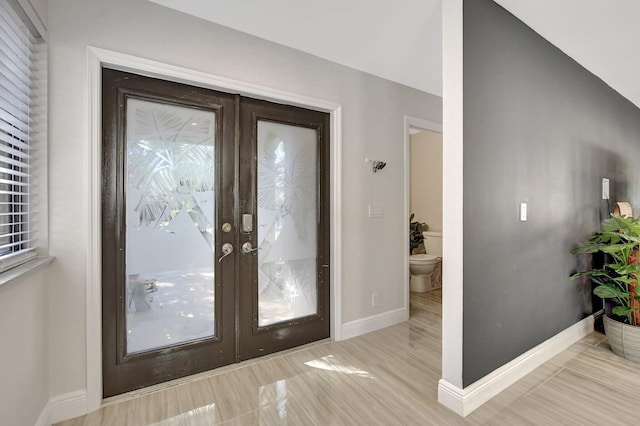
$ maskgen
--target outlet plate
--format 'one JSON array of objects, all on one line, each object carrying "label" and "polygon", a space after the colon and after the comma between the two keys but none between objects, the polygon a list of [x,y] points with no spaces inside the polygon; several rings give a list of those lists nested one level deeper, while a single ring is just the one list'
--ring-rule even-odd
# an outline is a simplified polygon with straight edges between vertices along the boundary
[{"label": "outlet plate", "polygon": [[610,198],[609,179],[607,178],[602,178],[602,198],[603,200],[607,200]]},{"label": "outlet plate", "polygon": [[371,303],[372,307],[377,307],[379,304],[379,297],[378,293],[372,293],[371,298]]}]

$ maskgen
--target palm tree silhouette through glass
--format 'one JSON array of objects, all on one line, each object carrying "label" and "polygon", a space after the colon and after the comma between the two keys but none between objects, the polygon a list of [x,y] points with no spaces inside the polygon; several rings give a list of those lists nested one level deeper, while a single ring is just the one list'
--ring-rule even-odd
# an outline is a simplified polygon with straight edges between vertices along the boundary
[{"label": "palm tree silhouette through glass", "polygon": [[139,226],[151,226],[162,229],[167,227],[181,211],[186,211],[209,247],[214,251],[213,225],[209,220],[196,198],[196,193],[214,192],[215,155],[214,150],[215,116],[213,112],[138,100],[130,100],[129,107],[135,109],[135,123],[129,126],[128,143],[127,173],[130,185],[142,192],[133,211],[138,212]]},{"label": "palm tree silhouette through glass", "polygon": [[315,313],[316,300],[315,283],[316,235],[316,141],[317,135],[315,130],[282,124],[258,121],[258,181],[257,202],[264,215],[258,217],[260,250],[258,256],[259,325],[263,326],[288,319]]}]

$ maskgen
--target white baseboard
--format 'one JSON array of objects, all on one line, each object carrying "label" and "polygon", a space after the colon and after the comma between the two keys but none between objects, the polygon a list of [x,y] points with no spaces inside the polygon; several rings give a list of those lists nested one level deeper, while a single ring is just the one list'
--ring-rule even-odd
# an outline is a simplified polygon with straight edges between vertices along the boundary
[{"label": "white baseboard", "polygon": [[50,401],[49,401],[44,408],[41,413],[35,424],[35,426],[49,426],[52,424],[51,419],[51,406]]},{"label": "white baseboard", "polygon": [[591,315],[521,355],[517,358],[499,368],[470,385],[462,389],[442,379],[439,381],[438,392],[438,401],[459,415],[466,416],[515,382],[590,333],[594,330],[594,316]]},{"label": "white baseboard", "polygon": [[87,394],[86,390],[79,390],[51,398],[45,409],[49,414],[48,422],[42,424],[48,425],[87,414]]},{"label": "white baseboard", "polygon": [[343,324],[341,328],[340,340],[344,340],[384,328],[408,320],[408,311],[404,307],[396,310],[386,312],[365,318],[356,320]]}]

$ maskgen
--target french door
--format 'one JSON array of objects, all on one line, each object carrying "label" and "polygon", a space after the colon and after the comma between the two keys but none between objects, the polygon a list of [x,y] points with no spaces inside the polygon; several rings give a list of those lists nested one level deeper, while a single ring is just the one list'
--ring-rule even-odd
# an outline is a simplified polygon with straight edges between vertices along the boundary
[{"label": "french door", "polygon": [[329,337],[329,121],[326,113],[272,103],[103,68],[102,277],[103,393],[106,397]]}]

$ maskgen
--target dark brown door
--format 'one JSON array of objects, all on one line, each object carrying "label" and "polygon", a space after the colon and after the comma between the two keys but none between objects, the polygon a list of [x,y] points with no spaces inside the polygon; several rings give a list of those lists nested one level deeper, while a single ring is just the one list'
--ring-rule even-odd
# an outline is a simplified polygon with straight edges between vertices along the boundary
[{"label": "dark brown door", "polygon": [[[311,342],[329,336],[329,205],[328,194],[329,183],[328,114],[251,99],[242,99],[240,112],[241,135],[240,144],[240,212],[256,218],[253,232],[240,232],[240,255],[239,359],[247,359]],[[241,248],[251,246],[249,254]]]},{"label": "dark brown door", "polygon": [[265,102],[113,70],[103,69],[103,173],[102,194],[103,382],[105,397],[317,340],[329,336],[328,114]]}]

